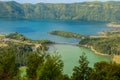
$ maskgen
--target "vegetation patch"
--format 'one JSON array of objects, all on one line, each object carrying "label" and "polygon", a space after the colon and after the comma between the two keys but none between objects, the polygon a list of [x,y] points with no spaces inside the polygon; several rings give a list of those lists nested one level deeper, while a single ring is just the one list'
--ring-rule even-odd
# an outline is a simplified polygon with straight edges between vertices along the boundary
[{"label": "vegetation patch", "polygon": [[79,39],[89,37],[89,36],[84,35],[71,32],[61,31],[56,31],[58,30],[49,32],[49,34],[59,36],[69,38],[78,38]]},{"label": "vegetation patch", "polygon": [[116,36],[119,35],[120,35],[120,34],[119,30],[114,30],[112,31],[106,31],[104,35],[107,37],[103,38],[105,37],[101,38],[96,38],[90,37],[83,39],[79,42],[79,44],[84,45],[92,46],[94,49],[101,53],[111,55],[117,54],[115,55],[120,55],[120,43],[119,39],[120,41],[120,36]]}]

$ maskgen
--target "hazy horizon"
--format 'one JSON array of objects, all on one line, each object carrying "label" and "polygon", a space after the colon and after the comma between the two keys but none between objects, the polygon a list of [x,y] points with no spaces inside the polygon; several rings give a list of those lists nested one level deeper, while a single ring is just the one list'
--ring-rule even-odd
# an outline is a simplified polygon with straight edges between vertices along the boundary
[{"label": "hazy horizon", "polygon": [[103,2],[110,1],[120,1],[120,0],[59,0],[61,1],[55,0],[18,0],[20,1],[16,0],[0,0],[1,1],[15,1],[19,3],[30,3],[34,4],[39,3],[73,3],[86,2],[99,1]]}]

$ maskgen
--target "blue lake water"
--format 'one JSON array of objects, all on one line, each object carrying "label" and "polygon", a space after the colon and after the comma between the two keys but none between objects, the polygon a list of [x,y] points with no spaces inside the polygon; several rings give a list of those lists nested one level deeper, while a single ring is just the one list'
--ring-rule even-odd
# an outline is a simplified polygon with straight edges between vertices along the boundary
[{"label": "blue lake water", "polygon": [[[69,38],[71,39],[56,36],[50,35],[47,33],[53,30],[62,30],[66,31],[73,32],[81,34],[92,35],[99,35],[98,32],[102,32],[101,31],[113,29],[106,26],[106,23],[90,22],[86,22],[82,21],[78,22],[71,21],[67,21],[49,20],[37,20],[33,19],[29,20],[21,19],[0,19],[0,33],[8,33],[6,34],[13,32],[18,32],[22,34],[23,34],[29,38],[37,40],[38,39],[47,39],[58,42],[65,42],[76,43],[80,41],[79,39],[75,39]],[[89,66],[93,67],[94,63],[101,61],[110,61],[110,58],[106,56],[103,56],[95,54],[90,50],[86,48],[82,47],[75,46],[69,45],[52,45],[50,48],[50,52],[56,50],[62,56],[62,60],[64,63],[64,73],[67,74],[71,75],[72,74],[72,70],[76,64],[77,66],[78,64],[79,56],[82,55],[83,52],[85,52],[88,59],[90,63]]]},{"label": "blue lake water", "polygon": [[81,21],[79,22],[71,21],[67,21],[51,20],[44,20],[28,19],[30,20],[24,19],[0,19],[0,33],[4,33],[17,32],[21,33],[30,38],[35,39],[47,39],[58,42],[70,42],[72,43],[80,41],[77,39],[71,39],[71,38],[69,39],[61,37],[50,35],[47,33],[53,30],[62,30],[66,31],[73,32],[81,34],[92,35],[99,35],[98,32],[106,30],[108,30],[113,29],[108,27],[107,28],[106,23],[90,22]]}]

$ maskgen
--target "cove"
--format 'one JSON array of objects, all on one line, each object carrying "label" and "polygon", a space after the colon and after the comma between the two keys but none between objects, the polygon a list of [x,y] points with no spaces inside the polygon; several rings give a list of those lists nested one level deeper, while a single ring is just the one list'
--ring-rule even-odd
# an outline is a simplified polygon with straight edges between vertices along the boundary
[{"label": "cove", "polygon": [[53,53],[54,51],[61,55],[61,59],[63,60],[64,64],[64,69],[63,70],[65,74],[72,75],[73,70],[74,66],[78,66],[79,55],[80,57],[84,51],[85,55],[86,53],[87,59],[90,63],[89,64],[90,67],[93,67],[96,62],[105,61],[109,62],[110,61],[110,57],[106,56],[99,55],[94,53],[94,52],[87,48],[83,47],[74,46],[70,45],[62,45],[58,44],[60,45],[51,45],[50,48],[50,52]]}]

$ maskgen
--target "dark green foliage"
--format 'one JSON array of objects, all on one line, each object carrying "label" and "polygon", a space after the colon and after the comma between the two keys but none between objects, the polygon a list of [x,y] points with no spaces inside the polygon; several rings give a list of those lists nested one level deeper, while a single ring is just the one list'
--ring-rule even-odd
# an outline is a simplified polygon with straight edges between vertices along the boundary
[{"label": "dark green foliage", "polygon": [[49,34],[54,35],[60,36],[68,38],[84,38],[88,36],[80,34],[79,34],[71,32],[61,31],[53,31],[49,32]]},{"label": "dark green foliage", "polygon": [[17,77],[18,70],[15,59],[15,53],[13,48],[11,47],[7,47],[5,48],[0,48],[0,80],[12,80],[16,75]]},{"label": "dark green foliage", "polygon": [[26,65],[28,62],[28,55],[33,52],[32,46],[24,44],[20,44],[22,45],[13,45],[14,49],[16,53],[15,52],[16,58],[16,62],[17,66],[20,66],[18,67],[22,66],[26,66]]},{"label": "dark green foliage", "polygon": [[12,48],[13,52],[11,53],[15,55],[15,62],[17,66],[18,67],[25,66],[27,64],[28,60],[28,55],[33,52],[32,46],[25,44],[17,44],[11,43],[13,44],[9,43],[8,45],[10,46],[1,48],[2,50],[1,51],[5,50],[5,51],[9,53],[11,51],[6,49],[9,47]]},{"label": "dark green foliage", "polygon": [[0,17],[5,18],[30,18],[47,19],[51,19],[68,20],[77,20],[94,21],[108,21],[106,22],[119,21],[120,19],[120,2],[85,2],[81,3],[65,4],[54,4],[46,3],[30,4],[20,4],[13,1],[9,2],[0,2]]},{"label": "dark green foliage", "polygon": [[97,62],[99,63],[95,63],[94,67],[93,72],[92,72],[89,80],[120,80],[120,65],[113,63],[101,62]]},{"label": "dark green foliage", "polygon": [[41,67],[41,65],[40,65],[37,71],[38,75],[38,79],[36,80],[58,80],[62,79],[63,63],[60,59],[60,57],[55,55],[56,56],[48,56],[46,60]]},{"label": "dark green foliage", "polygon": [[60,79],[64,78],[63,73],[62,75],[63,67],[63,62],[61,61],[59,56],[55,55],[50,56],[50,55],[43,53],[33,53],[35,54],[30,54],[29,59],[28,66],[27,64],[28,69],[27,70],[27,74],[29,78],[29,79],[36,80],[60,80]]},{"label": "dark green foliage", "polygon": [[46,54],[38,53],[34,53],[29,55],[27,67],[28,67],[27,71],[27,75],[30,79],[35,80],[36,80],[37,76],[37,71],[38,67],[42,65],[44,61],[45,55]]},{"label": "dark green foliage", "polygon": [[92,70],[89,66],[88,68],[89,61],[88,61],[86,56],[83,54],[84,55],[80,56],[79,62],[79,66],[75,66],[73,70],[72,80],[89,80],[90,72],[91,74]]},{"label": "dark green foliage", "polygon": [[68,78],[70,77],[66,74],[62,76],[61,80],[71,80],[71,78]]},{"label": "dark green foliage", "polygon": [[50,44],[55,43],[49,40],[45,40],[43,39],[41,40],[32,40],[33,43],[42,44],[46,45],[44,44]]}]

